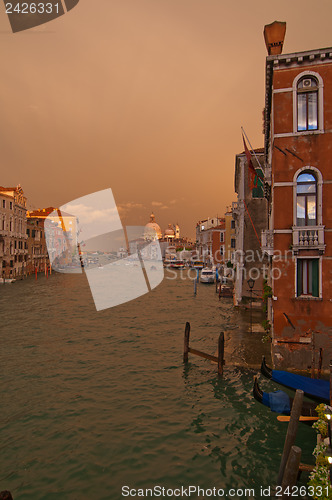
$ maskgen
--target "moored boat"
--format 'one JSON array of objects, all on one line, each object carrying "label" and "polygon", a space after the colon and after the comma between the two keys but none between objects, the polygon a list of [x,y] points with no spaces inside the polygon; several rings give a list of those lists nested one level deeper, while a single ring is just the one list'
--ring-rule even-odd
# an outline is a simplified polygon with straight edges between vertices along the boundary
[{"label": "moored boat", "polygon": [[204,268],[201,270],[200,281],[202,283],[214,283],[215,279],[215,271],[212,270],[214,269],[208,268]]},{"label": "moored boat", "polygon": [[[257,376],[255,376],[254,379],[253,394],[255,399],[264,405],[270,408],[274,412],[281,413],[289,416],[293,403],[294,399],[289,396],[288,394],[281,390],[277,391],[269,392],[265,392],[260,389]],[[317,413],[315,410],[317,404],[304,401],[302,406],[301,415],[304,416],[312,416],[316,417]]]},{"label": "moored boat", "polygon": [[330,384],[328,380],[314,379],[285,371],[272,369],[266,365],[265,356],[263,356],[261,367],[261,371],[264,376],[284,386],[295,390],[299,389],[303,391],[306,396],[320,402],[325,402],[329,403],[330,399]]},{"label": "moored boat", "polygon": [[184,261],[175,259],[171,259],[173,260],[165,260],[164,263],[164,267],[168,268],[177,269],[185,269],[186,266],[185,265]]},{"label": "moored boat", "polygon": [[204,267],[204,262],[202,261],[196,260],[192,260],[190,264],[190,267],[196,269],[203,269]]},{"label": "moored boat", "polygon": [[220,286],[219,293],[220,297],[228,298],[232,298],[233,296],[233,287],[229,285],[225,284],[220,284]]}]

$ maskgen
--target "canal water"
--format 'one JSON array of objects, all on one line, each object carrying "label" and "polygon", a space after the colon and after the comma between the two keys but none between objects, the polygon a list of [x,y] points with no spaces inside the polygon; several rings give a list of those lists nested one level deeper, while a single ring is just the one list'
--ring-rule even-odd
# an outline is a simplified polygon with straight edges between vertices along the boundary
[{"label": "canal water", "polygon": [[[1,445],[0,490],[9,489],[15,500],[109,500],[125,498],[121,494],[121,487],[152,488],[157,485],[172,489],[194,485],[204,488],[255,488],[258,499],[261,486],[273,485],[278,469],[287,425],[276,422],[276,416],[252,398],[253,365],[259,365],[263,353],[268,355],[269,346],[261,342],[262,333],[255,333],[249,334],[248,314],[233,308],[231,299],[218,300],[214,285],[199,285],[196,298],[193,292],[193,282],[180,272],[176,279],[166,279],[152,292],[133,301],[114,308],[96,312],[85,275],[53,274],[47,279],[42,275],[0,287],[1,331],[0,439]],[[191,345],[199,349],[215,355],[220,331],[224,331],[226,340],[224,378],[218,380],[216,364],[191,355],[185,367],[182,362],[185,321],[191,322]],[[297,438],[303,450],[302,462],[312,462],[315,432],[301,423]],[[261,379],[262,388],[272,391],[275,387],[271,382]]]}]

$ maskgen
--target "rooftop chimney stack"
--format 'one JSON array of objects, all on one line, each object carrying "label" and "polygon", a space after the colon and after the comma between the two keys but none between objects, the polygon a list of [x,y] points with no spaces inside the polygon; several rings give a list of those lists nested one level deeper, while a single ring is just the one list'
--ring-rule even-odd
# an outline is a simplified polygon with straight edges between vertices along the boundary
[{"label": "rooftop chimney stack", "polygon": [[275,21],[269,25],[265,25],[264,30],[264,37],[268,53],[268,55],[278,55],[282,53],[283,45],[285,36],[286,28],[286,22]]}]

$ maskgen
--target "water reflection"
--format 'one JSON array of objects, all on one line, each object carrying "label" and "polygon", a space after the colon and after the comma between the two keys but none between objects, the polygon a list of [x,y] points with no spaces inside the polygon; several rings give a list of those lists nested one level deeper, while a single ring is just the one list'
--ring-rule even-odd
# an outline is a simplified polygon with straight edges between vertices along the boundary
[{"label": "water reflection", "polygon": [[[40,276],[37,281],[29,279],[1,289],[2,320],[7,326],[1,333],[3,363],[2,368],[0,433],[3,449],[1,465],[3,485],[21,500],[51,499],[60,496],[65,499],[93,498],[97,500],[120,498],[122,485],[129,484],[137,488],[160,484],[169,486],[197,484],[204,488],[219,485],[227,487],[271,484],[271,472],[277,470],[280,458],[280,446],[287,428],[279,426],[275,416],[252,398],[252,378],[255,371],[247,368],[247,358],[258,365],[261,353],[270,349],[261,342],[261,334],[248,335],[248,314],[234,309],[231,302],[218,300],[214,287],[199,285],[197,296],[193,295],[192,281],[165,281],[152,292],[131,302],[112,309],[96,312],[84,275],[53,275],[48,280]],[[220,330],[225,331],[226,341],[224,378],[218,378],[216,364],[189,354],[189,364],[183,365],[183,334],[186,320],[191,322],[191,344],[202,351],[215,354]],[[307,427],[301,439],[311,442]]]}]

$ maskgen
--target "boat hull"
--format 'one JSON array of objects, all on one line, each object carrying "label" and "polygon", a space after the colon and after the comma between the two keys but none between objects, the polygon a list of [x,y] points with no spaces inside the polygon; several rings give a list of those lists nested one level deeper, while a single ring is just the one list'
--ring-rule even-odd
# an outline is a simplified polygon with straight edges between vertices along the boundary
[{"label": "boat hull", "polygon": [[311,379],[311,378],[284,371],[271,369],[266,364],[265,357],[263,357],[261,369],[262,374],[268,378],[284,386],[295,390],[299,389],[303,391],[306,396],[319,402],[329,403],[330,393],[330,388],[329,381],[317,379]]},{"label": "boat hull", "polygon": [[[256,375],[254,379],[253,394],[255,399],[275,412],[284,414],[289,415],[293,405],[294,399],[289,396],[283,391],[276,391],[267,393],[262,391],[259,386],[257,377]],[[316,403],[311,403],[304,400],[301,412],[301,416],[310,416],[317,417],[316,407]]]}]

